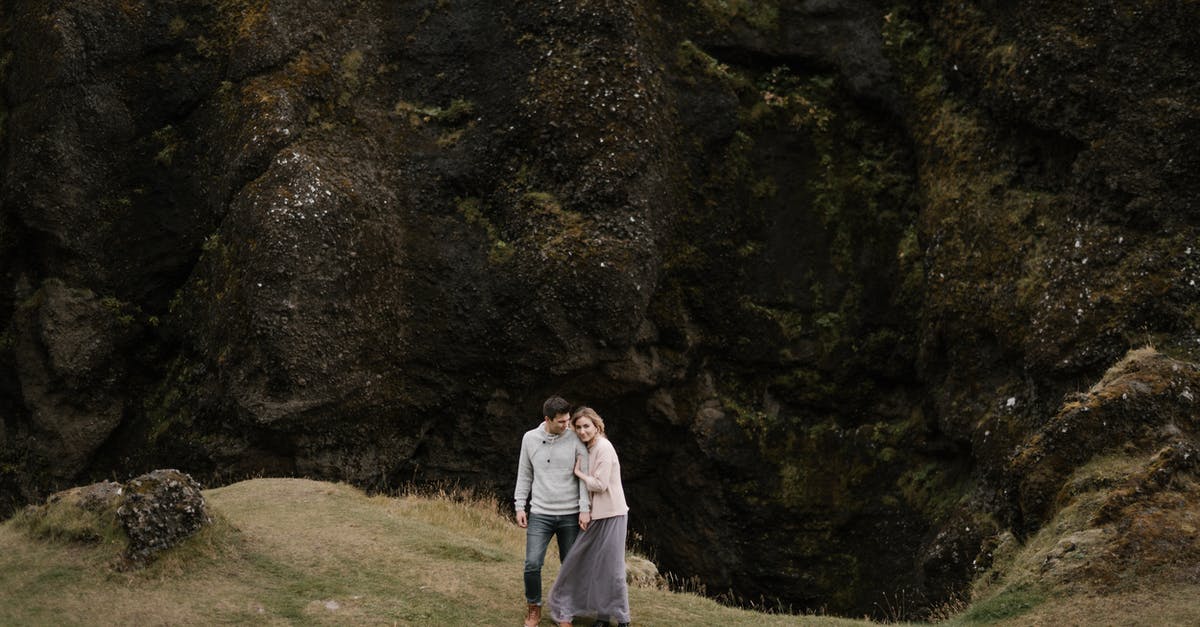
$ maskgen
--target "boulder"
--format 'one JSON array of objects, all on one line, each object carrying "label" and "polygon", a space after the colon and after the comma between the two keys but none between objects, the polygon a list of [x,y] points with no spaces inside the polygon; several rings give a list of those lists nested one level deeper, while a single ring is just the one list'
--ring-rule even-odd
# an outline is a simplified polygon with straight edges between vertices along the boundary
[{"label": "boulder", "polygon": [[176,545],[211,522],[199,484],[187,474],[173,469],[159,469],[135,478],[125,484],[117,514],[123,528],[130,540],[125,556],[135,563],[144,562],[160,551]]},{"label": "boulder", "polygon": [[635,555],[626,555],[626,580],[630,586],[642,588],[661,588],[665,586],[665,580],[654,563],[646,558]]}]

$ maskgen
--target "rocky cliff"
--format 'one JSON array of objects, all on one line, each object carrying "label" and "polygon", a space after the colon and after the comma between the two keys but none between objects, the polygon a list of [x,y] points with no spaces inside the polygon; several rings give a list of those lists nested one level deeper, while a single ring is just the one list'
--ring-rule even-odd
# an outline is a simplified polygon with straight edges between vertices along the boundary
[{"label": "rocky cliff", "polygon": [[[898,592],[932,604],[964,590],[1006,538],[1025,539],[1071,501],[1057,490],[1096,455],[1185,450],[1195,427],[1190,374],[1139,383],[1139,412],[1111,410],[1105,437],[1069,437],[1080,397],[1132,348],[1152,344],[1181,371],[1193,372],[1200,342],[1197,145],[1199,8],[1188,3],[1055,3],[684,0],[320,2],[312,0],[1,0],[0,5],[0,329],[0,496],[8,509],[80,480],[174,465],[212,484],[258,474],[335,478],[382,490],[412,481],[455,481],[505,493],[511,488],[519,433],[536,425],[542,398],[554,392],[598,408],[623,459],[632,523],[666,570],[697,576],[712,591],[755,602],[863,613]],[[1106,509],[1110,525],[1133,505]]]}]

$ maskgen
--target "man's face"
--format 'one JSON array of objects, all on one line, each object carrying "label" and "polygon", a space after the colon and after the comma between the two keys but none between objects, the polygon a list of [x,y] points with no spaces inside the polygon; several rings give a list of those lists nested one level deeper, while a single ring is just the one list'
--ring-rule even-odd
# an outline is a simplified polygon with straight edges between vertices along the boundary
[{"label": "man's face", "polygon": [[552,417],[546,417],[546,426],[548,433],[555,435],[563,434],[569,425],[569,413],[563,413]]}]

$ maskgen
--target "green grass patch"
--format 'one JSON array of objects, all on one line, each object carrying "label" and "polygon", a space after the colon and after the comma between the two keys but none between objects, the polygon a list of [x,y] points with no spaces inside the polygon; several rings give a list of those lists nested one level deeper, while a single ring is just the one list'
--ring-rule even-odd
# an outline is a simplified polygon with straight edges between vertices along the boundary
[{"label": "green grass patch", "polygon": [[92,543],[107,545],[125,545],[129,540],[117,522],[115,510],[110,509],[95,511],[77,508],[66,504],[48,505],[28,508],[19,512],[11,519],[10,524],[26,533],[32,538],[52,541]]},{"label": "green grass patch", "polygon": [[1018,587],[1008,589],[995,596],[974,604],[954,622],[961,624],[986,624],[1015,618],[1031,611],[1046,600],[1046,595],[1035,587]]}]

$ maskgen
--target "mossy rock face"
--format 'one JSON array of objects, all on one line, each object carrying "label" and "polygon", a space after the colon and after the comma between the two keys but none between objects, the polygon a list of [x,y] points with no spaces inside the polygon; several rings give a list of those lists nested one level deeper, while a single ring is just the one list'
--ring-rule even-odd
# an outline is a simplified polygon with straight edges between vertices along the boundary
[{"label": "mossy rock face", "polygon": [[47,483],[68,481],[83,468],[120,424],[125,404],[125,388],[137,364],[126,356],[138,343],[144,333],[143,318],[135,307],[112,298],[101,298],[91,290],[68,287],[62,280],[50,279],[16,309],[8,332],[9,344],[5,350],[21,367],[14,372],[16,388],[30,417],[29,423],[12,423],[15,445],[29,436],[28,450],[21,452],[31,459],[45,460],[49,473],[37,478],[44,488]]},{"label": "mossy rock face", "polygon": [[1163,477],[1168,477],[1180,468],[1189,469],[1194,464],[1188,451],[1195,446],[1194,439],[1200,428],[1195,416],[1195,390],[1200,390],[1200,367],[1193,363],[1171,359],[1151,349],[1132,351],[1088,391],[1067,397],[1058,413],[1029,438],[1012,460],[1009,470],[1014,482],[1019,515],[1026,531],[1037,530],[1059,507],[1060,490],[1070,474],[1095,457],[1118,452],[1133,454],[1154,452],[1165,446],[1179,448],[1178,454],[1165,450]]},{"label": "mossy rock face", "polygon": [[[946,388],[970,392],[948,395],[940,413],[978,417],[1010,398],[1034,412],[1054,412],[1054,399],[1118,361],[1128,348],[1151,340],[1194,355],[1194,334],[1186,329],[1196,268],[1190,250],[1197,222],[1190,206],[1194,182],[1176,181],[1172,163],[1194,159],[1185,143],[1189,133],[1164,133],[1158,129],[1179,127],[1176,114],[1145,101],[1195,102],[1195,92],[1131,67],[1155,66],[1160,42],[1186,41],[1197,17],[1176,7],[1112,4],[1104,16],[1042,10],[1005,20],[981,3],[928,7],[929,15],[916,19],[901,9],[890,15],[884,38],[910,93],[909,124],[917,141],[925,197],[919,231],[927,267],[926,354],[931,377],[944,373]],[[1164,77],[1195,69],[1186,58],[1163,60]],[[1013,445],[1024,424],[988,442],[1002,450]],[[1004,398],[981,404],[979,391],[999,389]],[[1143,30],[1155,23],[1171,24],[1157,36]],[[953,427],[965,433],[975,428],[965,423]],[[1033,385],[1012,385],[1025,375]],[[952,350],[952,346],[974,346],[974,350]]]},{"label": "mossy rock face", "polygon": [[[636,526],[667,568],[752,600],[857,614],[875,611],[901,580],[932,604],[968,584],[980,551],[1005,531],[1024,538],[1055,512],[1058,487],[1100,439],[1064,440],[1043,427],[1076,418],[1058,400],[1097,379],[1131,347],[1150,341],[1183,364],[1196,362],[1200,323],[1196,193],[1195,60],[1185,53],[1200,22],[1191,7],[1110,2],[1092,11],[1045,6],[1011,14],[987,3],[754,2],[696,0],[492,3],[482,2],[84,2],[3,4],[0,37],[2,176],[0,234],[0,356],[12,356],[0,379],[0,504],[29,501],[70,482],[179,461],[208,482],[260,474],[303,474],[384,489],[409,481],[461,481],[506,494],[519,435],[537,421],[541,400],[557,392],[600,409],[621,452]],[[1128,414],[1105,408],[1129,430],[1146,427]],[[1151,412],[1176,412],[1151,394]]]},{"label": "mossy rock face", "polygon": [[985,539],[980,555],[981,573],[973,585],[972,598],[978,603],[965,617],[986,615],[1012,598],[1036,597],[1018,609],[1025,610],[1047,598],[1084,592],[1110,594],[1162,586],[1170,588],[1192,580],[1199,555],[1195,543],[1196,521],[1200,513],[1200,467],[1196,464],[1200,454],[1192,395],[1200,369],[1195,363],[1173,359],[1148,348],[1131,351],[1087,391],[1066,397],[1059,412],[1018,448],[1006,472],[1015,523]]}]

